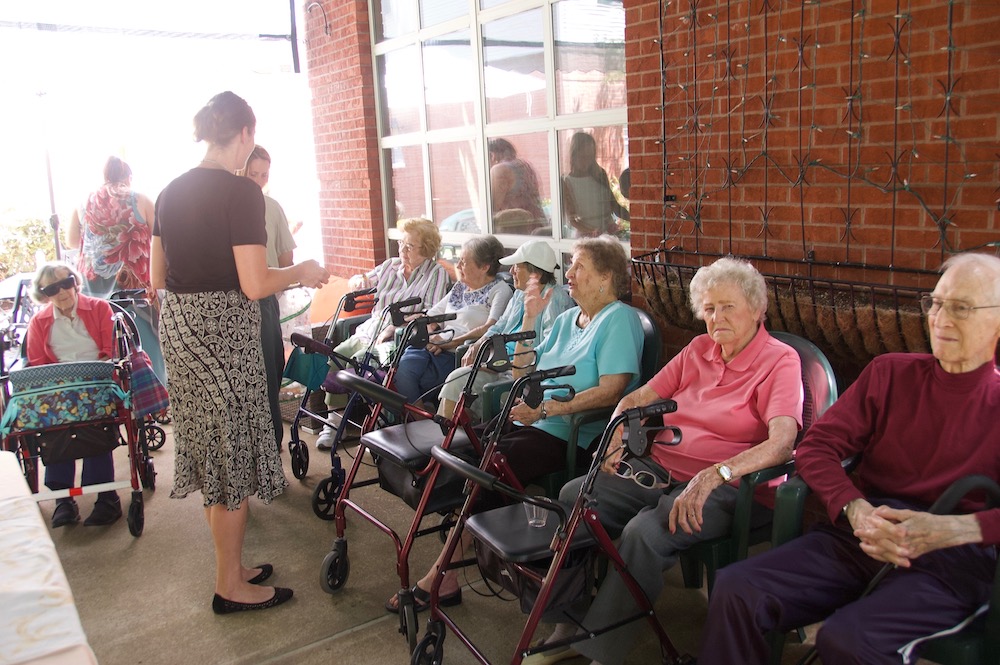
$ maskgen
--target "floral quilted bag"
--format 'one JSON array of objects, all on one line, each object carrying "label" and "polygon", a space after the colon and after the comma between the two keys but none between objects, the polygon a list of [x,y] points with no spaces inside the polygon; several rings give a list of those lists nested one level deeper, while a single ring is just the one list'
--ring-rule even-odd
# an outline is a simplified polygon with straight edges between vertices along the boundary
[{"label": "floral quilted bag", "polygon": [[117,403],[127,396],[113,379],[114,365],[111,361],[86,361],[51,364],[12,370],[10,374],[12,394],[0,423],[0,434],[6,435],[13,431],[38,430],[61,425],[98,420],[115,417],[117,413]]}]

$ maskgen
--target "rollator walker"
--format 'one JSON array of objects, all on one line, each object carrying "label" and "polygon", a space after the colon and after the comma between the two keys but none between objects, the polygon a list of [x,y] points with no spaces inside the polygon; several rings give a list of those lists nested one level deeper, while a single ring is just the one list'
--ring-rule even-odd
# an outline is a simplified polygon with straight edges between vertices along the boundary
[{"label": "rollator walker", "polygon": [[[345,487],[337,501],[335,512],[337,536],[321,567],[321,586],[330,593],[337,592],[346,582],[350,571],[346,534],[346,512],[351,509],[392,539],[396,552],[396,571],[400,580],[399,603],[399,630],[409,640],[411,650],[416,644],[418,629],[414,597],[411,589],[409,557],[416,538],[439,533],[442,539],[453,523],[452,513],[462,505],[464,480],[442,469],[430,453],[433,446],[440,446],[478,463],[483,457],[484,449],[467,408],[476,397],[473,388],[476,373],[484,364],[497,371],[502,371],[512,366],[505,346],[511,342],[534,338],[534,330],[504,335],[493,335],[490,343],[481,345],[452,418],[448,419],[406,402],[405,397],[389,389],[343,372],[338,373],[339,380],[378,404],[378,408],[396,414],[400,424],[372,431],[366,426],[354,464],[348,475]],[[404,500],[415,511],[409,527],[402,537],[352,498],[351,491],[375,484]],[[375,459],[378,477],[367,480],[356,480],[366,451]],[[437,317],[423,318],[409,324],[419,329],[415,337],[419,346],[426,342],[426,323],[433,323]],[[498,459],[493,469],[516,483],[505,463]],[[442,517],[437,525],[422,527],[423,520],[434,512]],[[509,400],[513,401],[518,393],[512,390]]]},{"label": "rollator walker", "polygon": [[[519,596],[522,611],[529,615],[509,663],[517,665],[530,655],[560,648],[606,633],[631,622],[645,620],[659,639],[663,665],[681,665],[694,662],[690,656],[678,653],[656,616],[652,605],[627,568],[599,518],[599,509],[591,494],[614,431],[624,423],[623,441],[630,455],[640,457],[647,453],[657,432],[665,429],[673,431],[673,446],[680,442],[680,429],[670,426],[646,426],[642,421],[676,411],[677,405],[670,399],[644,407],[626,410],[608,423],[577,499],[569,510],[559,502],[545,497],[530,496],[490,472],[490,459],[485,459],[478,468],[441,447],[434,447],[430,453],[442,466],[468,479],[468,495],[446,544],[445,561],[450,561],[466,528],[474,539],[477,559],[448,564],[447,569],[478,564],[486,579]],[[620,575],[640,610],[607,626],[581,626],[582,633],[566,639],[531,647],[532,638],[543,617],[577,623],[564,613],[574,602],[591,593],[595,582],[594,553],[604,554]],[[411,665],[442,664],[446,631],[451,631],[481,664],[491,662],[439,604],[439,591],[444,569],[435,577],[430,593],[430,613],[426,633],[411,654]],[[513,500],[513,504],[476,514],[470,514],[482,489],[495,491]],[[541,527],[529,525],[522,503],[540,507],[552,513]]]},{"label": "rollator walker", "polygon": [[[116,358],[108,361],[69,362],[13,369],[3,378],[6,401],[0,431],[4,449],[16,454],[29,487],[38,501],[63,498],[127,488],[133,490],[126,520],[130,533],[136,537],[142,534],[144,527],[143,487],[154,491],[156,474],[146,438],[144,420],[131,410],[132,353],[141,349],[134,321],[120,306],[112,301]],[[127,445],[131,479],[58,490],[39,491],[39,465],[82,458],[111,451],[119,445]]]}]

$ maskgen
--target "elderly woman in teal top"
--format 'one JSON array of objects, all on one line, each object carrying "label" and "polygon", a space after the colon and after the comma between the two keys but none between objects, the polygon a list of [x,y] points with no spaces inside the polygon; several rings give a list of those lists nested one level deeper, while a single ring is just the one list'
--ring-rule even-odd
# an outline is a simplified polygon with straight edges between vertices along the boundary
[{"label": "elderly woman in teal top", "polygon": [[[514,406],[498,447],[518,482],[524,487],[544,475],[564,469],[570,428],[568,416],[589,409],[614,406],[622,396],[639,386],[643,337],[641,325],[635,310],[617,299],[626,291],[629,279],[628,260],[621,244],[609,236],[577,241],[571,266],[566,273],[570,294],[579,305],[562,313],[545,339],[519,342],[515,350],[520,353],[535,351],[536,362],[531,366],[515,371],[515,375],[530,371],[572,365],[576,367],[575,375],[562,377],[550,383],[572,385],[576,394],[570,402],[552,400],[550,392],[536,409],[520,402]],[[523,328],[531,330],[553,297],[554,289],[545,294],[525,300]],[[444,607],[462,602],[456,570],[448,570],[442,580],[439,599]],[[431,583],[441,563],[440,559],[413,587],[417,611],[427,608]],[[603,427],[600,422],[581,427],[578,445],[589,449]],[[393,595],[385,604],[389,612],[398,612],[397,596]],[[490,503],[491,495],[481,495],[479,507]],[[464,554],[456,547],[455,556],[459,558]]]},{"label": "elderly woman in teal top", "polygon": [[[514,254],[499,260],[501,264],[509,266],[515,289],[513,297],[503,314],[466,353],[462,360],[462,366],[449,374],[441,390],[438,413],[446,417],[451,417],[481,345],[495,334],[508,334],[522,331],[526,299],[535,298],[545,295],[549,303],[535,321],[536,343],[544,339],[553,326],[558,315],[575,305],[568,294],[555,283],[554,272],[558,268],[556,255],[547,241],[534,240],[523,244]],[[507,372],[501,375],[481,367],[476,375],[473,390],[474,394],[480,394],[485,384],[512,376]],[[481,403],[475,400],[468,408],[477,418],[481,418]],[[515,343],[509,343],[507,353],[514,354]],[[518,364],[516,356],[513,363]]]}]

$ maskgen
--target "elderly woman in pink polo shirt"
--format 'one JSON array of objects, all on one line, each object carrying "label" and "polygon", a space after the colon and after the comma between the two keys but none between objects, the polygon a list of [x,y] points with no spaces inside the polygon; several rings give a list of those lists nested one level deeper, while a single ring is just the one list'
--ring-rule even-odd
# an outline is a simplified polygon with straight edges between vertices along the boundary
[{"label": "elderly woman in pink polo shirt", "polygon": [[[789,460],[802,417],[802,388],[799,356],[793,349],[771,337],[762,325],[767,307],[767,289],[764,279],[751,264],[727,257],[699,269],[690,284],[690,305],[696,317],[705,321],[708,333],[695,338],[647,384],[622,398],[614,414],[669,398],[679,405],[668,421],[681,429],[684,438],[678,446],[654,444],[648,458],[623,460],[620,432],[613,441],[594,488],[602,522],[613,538],[621,535],[619,551],[646,595],[654,602],[662,590],[662,572],[675,563],[679,552],[697,543],[727,534],[731,527],[737,494],[735,480],[748,473]],[[582,654],[603,665],[622,663],[643,624],[636,622],[564,649],[536,654],[523,663],[549,663]],[[560,624],[549,641],[566,638],[577,632],[577,625],[600,628],[638,611],[619,575],[612,569],[580,624]],[[571,502],[578,496],[582,479],[575,479],[562,488],[560,499]]]}]

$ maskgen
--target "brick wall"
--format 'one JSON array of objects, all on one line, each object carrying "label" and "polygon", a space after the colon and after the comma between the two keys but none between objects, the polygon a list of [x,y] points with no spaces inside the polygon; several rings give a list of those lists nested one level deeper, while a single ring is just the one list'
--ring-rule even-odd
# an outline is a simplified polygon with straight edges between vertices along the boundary
[{"label": "brick wall", "polygon": [[320,184],[320,210],[324,256],[327,267],[337,275],[346,276],[365,270],[385,259],[385,239],[377,142],[375,96],[369,25],[368,4],[365,0],[323,1],[331,34],[325,35],[322,13],[317,10],[306,16],[306,32],[309,81],[313,99],[313,119],[317,167]]},{"label": "brick wall", "polygon": [[[653,0],[625,0],[633,256],[667,245],[689,251],[783,258],[781,271],[857,281],[926,287],[935,280],[920,271],[934,271],[951,251],[967,250],[1000,240],[997,206],[1000,88],[1000,6],[988,3],[917,0],[894,2],[837,1],[812,4],[780,0],[740,2],[683,0],[661,5]],[[682,345],[691,334],[674,331],[674,346]],[[677,202],[664,204],[664,195],[676,196]]]}]

